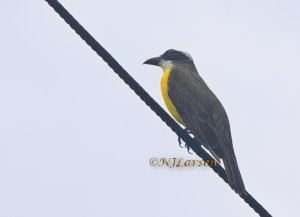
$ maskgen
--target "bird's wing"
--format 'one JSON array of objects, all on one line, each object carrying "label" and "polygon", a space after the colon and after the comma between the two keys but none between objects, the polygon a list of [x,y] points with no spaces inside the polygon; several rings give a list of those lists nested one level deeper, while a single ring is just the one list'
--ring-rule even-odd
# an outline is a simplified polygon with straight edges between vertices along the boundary
[{"label": "bird's wing", "polygon": [[214,115],[214,108],[213,104],[216,98],[214,95],[210,96],[209,93],[213,94],[199,75],[198,76],[192,73],[187,73],[186,68],[184,73],[178,69],[174,69],[171,74],[169,80],[168,94],[176,108],[176,109],[186,125],[186,126],[213,155],[218,160],[223,157],[222,147],[218,141],[217,128],[221,128],[216,125],[223,124],[215,122]]}]

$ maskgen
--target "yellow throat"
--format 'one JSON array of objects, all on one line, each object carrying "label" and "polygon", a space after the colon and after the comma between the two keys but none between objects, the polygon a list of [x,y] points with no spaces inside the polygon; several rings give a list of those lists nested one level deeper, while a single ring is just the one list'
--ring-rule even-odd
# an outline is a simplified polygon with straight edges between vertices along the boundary
[{"label": "yellow throat", "polygon": [[171,114],[175,119],[176,121],[185,126],[185,125],[182,119],[178,113],[175,107],[168,94],[168,80],[171,73],[172,68],[170,67],[166,67],[163,72],[163,74],[161,78],[161,90],[164,101],[167,108]]}]

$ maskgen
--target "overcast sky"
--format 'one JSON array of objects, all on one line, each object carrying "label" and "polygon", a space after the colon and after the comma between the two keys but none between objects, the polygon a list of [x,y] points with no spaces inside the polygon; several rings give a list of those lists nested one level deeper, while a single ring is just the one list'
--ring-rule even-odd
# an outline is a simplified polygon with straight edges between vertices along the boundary
[{"label": "overcast sky", "polygon": [[[253,210],[236,194],[209,168],[182,168],[150,167],[149,160],[153,157],[182,157],[186,159],[198,159],[197,154],[190,155],[178,146],[177,137],[81,39],[54,11],[45,1],[12,1],[1,1],[0,13],[1,37],[0,95],[0,217],[54,217],[58,216],[89,217],[142,216],[147,217],[176,216],[256,216]],[[300,2],[295,0],[279,1],[271,0],[233,1],[209,0],[187,1],[132,0],[126,1],[60,0],[70,12],[164,108],[159,86],[162,72],[160,68],[141,64],[147,59],[161,54],[166,50],[172,48],[186,51],[191,54],[200,74],[223,103],[230,120],[235,151],[247,190],[274,216],[299,216],[300,175],[298,162],[300,147],[299,139],[300,105],[300,61]]]}]

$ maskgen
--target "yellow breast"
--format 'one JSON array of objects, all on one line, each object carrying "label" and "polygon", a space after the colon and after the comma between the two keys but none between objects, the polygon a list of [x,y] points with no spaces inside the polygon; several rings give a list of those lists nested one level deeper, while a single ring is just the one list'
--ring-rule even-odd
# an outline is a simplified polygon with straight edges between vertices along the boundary
[{"label": "yellow breast", "polygon": [[166,67],[164,71],[161,80],[161,90],[164,101],[167,108],[171,114],[175,119],[176,121],[185,126],[185,125],[182,119],[178,113],[175,107],[168,94],[168,81],[171,71],[171,67]]}]

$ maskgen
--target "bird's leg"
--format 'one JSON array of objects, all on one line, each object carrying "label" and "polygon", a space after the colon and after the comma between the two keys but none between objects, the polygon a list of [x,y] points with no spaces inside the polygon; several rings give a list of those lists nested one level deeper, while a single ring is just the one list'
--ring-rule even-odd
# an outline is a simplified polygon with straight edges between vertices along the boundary
[{"label": "bird's leg", "polygon": [[[181,146],[182,141],[180,137],[178,137],[178,141],[179,145],[181,148],[185,148],[187,146]],[[185,132],[190,133],[190,131],[186,128],[184,128],[184,130]]]},{"label": "bird's leg", "polygon": [[[180,137],[178,137],[178,142],[180,147],[183,148],[187,148],[189,154],[192,154],[192,152],[190,152],[190,150],[191,148],[185,144],[186,145],[182,146],[181,145],[182,142]],[[183,130],[185,131],[189,134],[192,134],[191,131],[186,128]]]}]

